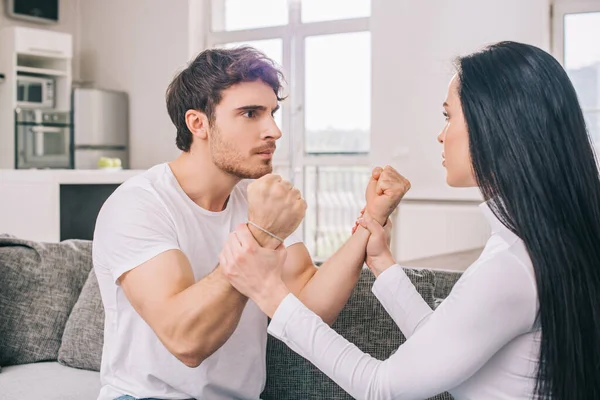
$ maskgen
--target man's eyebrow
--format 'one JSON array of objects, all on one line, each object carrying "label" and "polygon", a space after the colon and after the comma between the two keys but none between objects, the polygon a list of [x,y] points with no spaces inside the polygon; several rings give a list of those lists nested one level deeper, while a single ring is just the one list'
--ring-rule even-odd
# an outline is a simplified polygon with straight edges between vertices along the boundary
[{"label": "man's eyebrow", "polygon": [[449,107],[448,103],[446,102],[444,102],[443,105],[443,107]]},{"label": "man's eyebrow", "polygon": [[[242,106],[235,109],[238,111],[266,111],[267,109],[268,108],[262,105],[245,105],[247,106]],[[279,104],[273,109],[272,113],[274,113],[280,109],[280,105]]]},{"label": "man's eyebrow", "polygon": [[236,110],[243,111],[256,111],[254,110],[266,111],[267,109],[267,107],[260,105],[245,105],[247,106],[243,106],[236,108]]}]

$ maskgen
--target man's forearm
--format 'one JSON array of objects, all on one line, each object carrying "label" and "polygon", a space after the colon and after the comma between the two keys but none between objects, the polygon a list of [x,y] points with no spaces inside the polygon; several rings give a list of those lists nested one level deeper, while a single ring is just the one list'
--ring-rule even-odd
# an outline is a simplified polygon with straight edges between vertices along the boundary
[{"label": "man's forearm", "polygon": [[[366,247],[370,233],[360,225],[356,231],[336,253],[327,260],[307,282],[303,288],[290,289],[306,306],[318,315],[328,324],[332,325],[339,313],[346,303],[360,277],[360,272],[364,264]],[[250,230],[257,241],[262,247],[276,248],[280,243],[254,227],[250,226]]]},{"label": "man's forearm", "polygon": [[320,316],[325,322],[331,325],[335,320],[347,301],[358,281],[362,267],[364,264],[366,247],[370,233],[360,225],[356,231],[337,252],[318,268],[318,270],[301,291],[298,298],[310,309]]},{"label": "man's forearm", "polygon": [[171,298],[165,308],[165,338],[161,338],[169,350],[188,366],[195,367],[222,346],[234,332],[236,328],[248,299],[231,286],[218,266],[212,273]]}]

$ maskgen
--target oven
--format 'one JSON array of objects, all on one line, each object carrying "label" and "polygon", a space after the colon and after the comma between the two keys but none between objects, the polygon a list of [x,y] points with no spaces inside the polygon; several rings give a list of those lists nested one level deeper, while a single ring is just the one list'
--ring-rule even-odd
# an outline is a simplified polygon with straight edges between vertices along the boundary
[{"label": "oven", "polygon": [[71,116],[70,112],[60,112],[52,110],[28,109],[16,109],[15,125],[16,153],[16,169],[33,168],[72,168],[72,147]]}]

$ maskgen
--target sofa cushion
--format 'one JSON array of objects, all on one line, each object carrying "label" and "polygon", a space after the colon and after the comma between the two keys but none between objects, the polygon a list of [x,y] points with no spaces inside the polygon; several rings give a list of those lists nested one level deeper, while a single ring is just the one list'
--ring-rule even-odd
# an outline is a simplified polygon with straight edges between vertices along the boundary
[{"label": "sofa cushion", "polygon": [[[406,340],[399,329],[371,291],[375,278],[368,269],[363,269],[360,279],[348,302],[340,314],[332,328],[365,352],[380,360],[387,359]],[[352,399],[347,393],[309,362],[298,355],[277,339],[269,336],[267,348],[267,383],[261,398],[266,400],[297,399]],[[425,301],[433,308],[435,304],[434,293],[434,273],[429,270],[404,269],[405,271]],[[445,393],[434,398],[440,400],[453,398]]]},{"label": "sofa cushion", "polygon": [[[341,334],[364,351],[379,359],[386,359],[406,340],[395,324],[371,292],[374,277],[370,271],[364,268],[357,286],[333,327]],[[352,399],[347,393],[310,363],[296,354],[281,342],[269,335],[267,349],[267,384],[261,398],[282,400],[289,399]],[[91,271],[68,321],[59,355],[60,363],[81,368],[99,370],[103,337],[104,315],[95,273]],[[431,270],[404,269],[419,292],[429,305],[433,308],[437,302],[434,293],[436,279],[444,279],[443,274],[434,274]],[[453,398],[448,394],[444,393],[431,399],[446,400]],[[448,293],[451,285],[447,289]]]},{"label": "sofa cushion", "polygon": [[98,284],[93,267],[89,273],[88,277],[79,297],[67,321],[58,355],[58,362],[63,365],[88,370],[99,371],[102,354],[103,341],[104,311]]},{"label": "sofa cushion", "polygon": [[92,266],[91,255],[91,242],[72,240],[59,243],[42,243],[23,240],[11,236],[1,235],[0,243],[0,311],[0,365],[5,366],[57,359],[62,336],[69,314],[78,297],[82,287]]},{"label": "sofa cushion", "polygon": [[100,373],[80,370],[63,366],[55,362],[41,362],[32,364],[5,367],[0,375],[0,399],[13,400],[37,400],[41,399],[48,400],[97,400],[100,389]]},{"label": "sofa cushion", "polygon": [[445,270],[431,270],[434,274],[435,278],[435,290],[434,294],[435,300],[435,307],[437,307],[450,293],[452,289],[456,283],[460,278],[462,276],[462,272],[453,271]]}]

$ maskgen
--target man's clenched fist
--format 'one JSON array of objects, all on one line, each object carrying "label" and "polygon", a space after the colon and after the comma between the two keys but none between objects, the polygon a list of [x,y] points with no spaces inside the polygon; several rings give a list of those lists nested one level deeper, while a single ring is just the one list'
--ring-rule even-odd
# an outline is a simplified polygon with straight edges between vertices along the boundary
[{"label": "man's clenched fist", "polygon": [[371,178],[366,190],[366,199],[367,203],[366,210],[369,215],[382,225],[386,222],[391,213],[395,210],[403,197],[411,186],[409,181],[390,166],[387,165],[383,168],[378,167],[373,170]]},{"label": "man's clenched fist", "polygon": [[[294,188],[291,182],[284,180],[281,176],[274,174],[268,174],[249,184],[247,191],[249,208],[249,220],[282,239],[286,238],[296,230],[304,217],[307,206],[298,189]],[[280,244],[276,240],[250,225],[249,228],[256,239],[262,246],[275,248]]]}]

